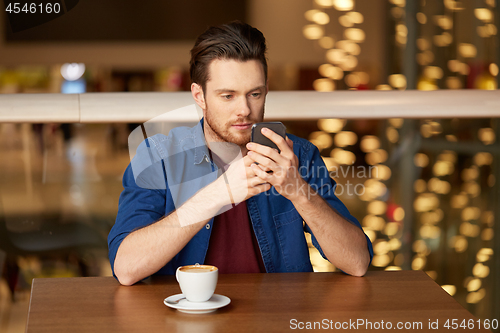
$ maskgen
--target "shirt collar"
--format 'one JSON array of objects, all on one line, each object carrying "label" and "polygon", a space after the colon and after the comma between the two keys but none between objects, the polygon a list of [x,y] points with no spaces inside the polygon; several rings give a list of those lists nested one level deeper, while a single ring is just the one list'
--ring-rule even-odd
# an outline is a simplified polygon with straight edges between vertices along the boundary
[{"label": "shirt collar", "polygon": [[203,161],[208,162],[210,161],[208,150],[204,135],[204,118],[202,118],[198,124],[193,128],[193,133],[195,146],[194,157],[194,164],[201,164]]}]

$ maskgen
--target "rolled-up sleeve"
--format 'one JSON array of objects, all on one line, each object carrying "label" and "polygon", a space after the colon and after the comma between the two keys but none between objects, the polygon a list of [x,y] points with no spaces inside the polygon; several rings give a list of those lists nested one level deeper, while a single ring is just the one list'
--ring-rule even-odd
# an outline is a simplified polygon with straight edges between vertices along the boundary
[{"label": "rolled-up sleeve", "polygon": [[136,230],[151,224],[165,216],[166,198],[166,190],[154,189],[148,189],[138,186],[135,180],[131,165],[129,164],[124,174],[122,182],[124,189],[120,196],[119,201],[118,212],[115,223],[108,236],[108,242],[109,258],[114,277],[116,277],[114,273],[114,263],[117,251],[124,238],[132,232]]},{"label": "rolled-up sleeve", "polygon": [[[304,163],[312,163],[304,170],[308,170],[308,174],[302,175],[312,188],[320,194],[337,213],[353,224],[362,229],[361,225],[355,217],[351,215],[349,211],[343,203],[335,194],[336,183],[330,176],[327,168],[322,159],[318,149],[314,145],[310,144],[310,148],[308,152],[309,157],[304,159]],[[305,228],[306,232],[310,233],[313,245],[317,248],[323,258],[327,259],[311,230],[306,223]],[[367,246],[370,256],[370,264],[373,257],[373,249],[371,241],[366,234]]]}]

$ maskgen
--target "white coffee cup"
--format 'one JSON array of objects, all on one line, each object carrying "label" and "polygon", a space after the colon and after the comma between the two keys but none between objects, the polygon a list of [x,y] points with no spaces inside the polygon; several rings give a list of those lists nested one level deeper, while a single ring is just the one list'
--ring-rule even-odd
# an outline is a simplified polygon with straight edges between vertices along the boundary
[{"label": "white coffee cup", "polygon": [[218,278],[218,268],[211,265],[201,265],[197,264],[195,265],[191,265],[178,267],[176,271],[176,278],[180,286],[182,292],[188,301],[193,302],[204,302],[209,300],[214,293]]}]

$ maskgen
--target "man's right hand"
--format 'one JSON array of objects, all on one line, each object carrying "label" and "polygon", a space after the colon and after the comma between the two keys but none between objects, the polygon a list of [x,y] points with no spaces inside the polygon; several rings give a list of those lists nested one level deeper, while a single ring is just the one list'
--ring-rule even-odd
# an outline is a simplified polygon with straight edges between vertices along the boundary
[{"label": "man's right hand", "polygon": [[217,181],[225,181],[231,197],[234,204],[237,204],[246,200],[262,192],[268,191],[272,186],[264,180],[257,176],[251,166],[254,161],[247,156],[242,157],[244,158],[240,158],[231,162],[230,166],[227,170]]},{"label": "man's right hand", "polygon": [[238,204],[260,193],[270,189],[271,185],[256,175],[251,166],[254,162],[247,156],[243,157],[240,156],[230,162],[226,171],[213,182],[202,189],[194,196],[176,210],[177,216],[177,222],[180,227],[186,227],[190,225],[205,221],[232,208],[232,204]]}]

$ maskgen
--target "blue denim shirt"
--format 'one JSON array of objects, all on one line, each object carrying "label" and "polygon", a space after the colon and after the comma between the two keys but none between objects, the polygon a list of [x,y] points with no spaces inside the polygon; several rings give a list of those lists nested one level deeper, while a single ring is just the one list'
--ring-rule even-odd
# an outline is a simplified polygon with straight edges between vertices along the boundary
[{"label": "blue denim shirt", "polygon": [[[173,211],[199,190],[214,180],[220,175],[215,164],[210,159],[204,138],[203,119],[194,128],[182,127],[171,130],[168,136],[157,134],[142,142],[123,176],[123,191],[120,196],[118,213],[115,224],[108,236],[109,259],[114,274],[114,262],[117,251],[124,238],[133,231],[156,222]],[[326,260],[326,258],[311,230],[290,201],[272,189],[250,198],[246,202],[249,215],[267,272],[312,272],[312,267],[304,231],[311,233],[312,243]],[[355,225],[361,228],[360,224],[349,212],[345,206],[334,194],[336,184],[329,174],[317,148],[307,140],[288,134],[293,143],[293,150],[298,158],[300,174],[331,206],[338,213]],[[177,267],[204,262],[208,247],[214,219],[212,218],[167,265],[160,269],[156,274],[174,274]],[[366,237],[371,262],[373,251],[371,241]],[[187,183],[190,186],[179,186]]]}]

